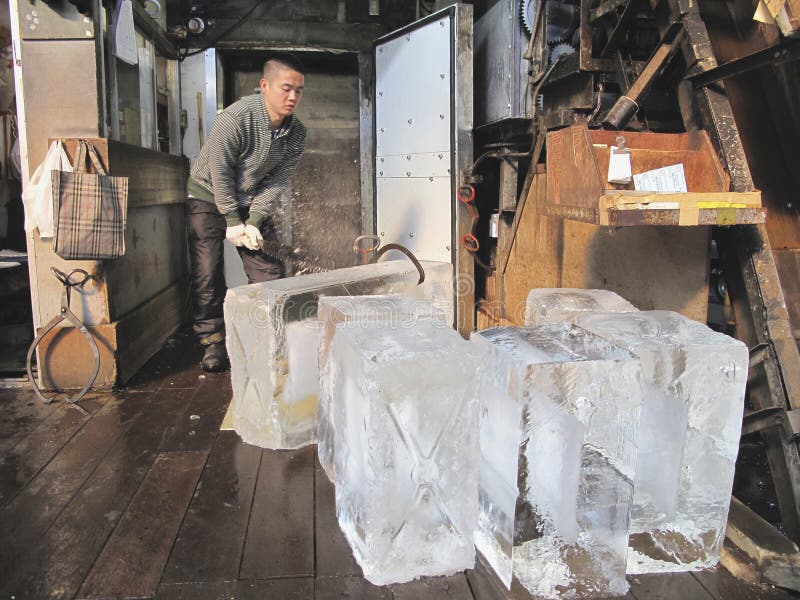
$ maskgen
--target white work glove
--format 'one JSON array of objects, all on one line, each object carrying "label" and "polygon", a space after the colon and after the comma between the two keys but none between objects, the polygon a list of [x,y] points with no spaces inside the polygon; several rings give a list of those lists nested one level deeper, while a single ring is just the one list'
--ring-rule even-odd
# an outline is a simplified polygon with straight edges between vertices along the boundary
[{"label": "white work glove", "polygon": [[260,246],[259,242],[264,240],[263,239],[262,235],[257,227],[247,224],[245,228],[243,240],[243,245],[250,250],[259,250]]},{"label": "white work glove", "polygon": [[235,246],[245,246],[246,229],[244,223],[241,224],[233,226],[228,226],[226,230],[226,239],[231,242]]}]

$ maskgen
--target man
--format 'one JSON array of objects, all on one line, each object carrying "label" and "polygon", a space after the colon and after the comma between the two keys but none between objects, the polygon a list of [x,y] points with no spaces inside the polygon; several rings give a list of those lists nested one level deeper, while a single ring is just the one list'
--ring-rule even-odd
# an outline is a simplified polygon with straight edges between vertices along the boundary
[{"label": "man", "polygon": [[230,367],[225,344],[223,302],[226,290],[223,259],[223,242],[226,238],[236,246],[250,283],[269,281],[283,276],[279,237],[282,210],[281,197],[289,191],[291,179],[304,149],[306,129],[294,113],[302,97],[304,82],[304,68],[293,55],[281,54],[273,57],[264,64],[259,93],[243,97],[217,115],[208,138],[193,167],[187,184],[187,222],[192,281],[194,330],[205,350],[201,365],[205,371],[223,371]]}]

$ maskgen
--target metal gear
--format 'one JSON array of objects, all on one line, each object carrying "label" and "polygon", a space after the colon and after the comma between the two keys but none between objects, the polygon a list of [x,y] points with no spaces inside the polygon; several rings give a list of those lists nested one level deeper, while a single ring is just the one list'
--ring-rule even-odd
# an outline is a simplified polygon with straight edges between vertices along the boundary
[{"label": "metal gear", "polygon": [[577,50],[570,44],[565,42],[561,42],[554,45],[550,48],[549,55],[549,61],[551,64],[558,60],[560,57],[572,54]]},{"label": "metal gear", "polygon": [[532,35],[536,9],[536,0],[520,0],[519,5],[519,9],[520,23],[528,36]]}]

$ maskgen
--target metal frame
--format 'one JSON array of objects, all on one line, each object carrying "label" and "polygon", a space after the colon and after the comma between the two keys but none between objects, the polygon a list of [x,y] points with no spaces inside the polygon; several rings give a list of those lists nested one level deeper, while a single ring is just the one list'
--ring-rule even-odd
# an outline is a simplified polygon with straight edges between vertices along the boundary
[{"label": "metal frame", "polygon": [[[772,408],[782,415],[771,422],[779,424],[762,430],[768,449],[768,458],[787,535],[795,541],[800,540],[800,450],[791,429],[782,424],[796,422],[793,416],[800,407],[800,354],[792,334],[786,304],[765,226],[740,226],[722,238],[731,262],[728,271],[738,271],[745,297],[734,298],[737,321],[737,337],[750,342],[753,348],[769,348],[766,358],[754,367],[763,366],[768,393],[759,398],[751,391],[751,401],[755,401],[757,409]],[[730,174],[732,191],[752,191],[754,186],[729,100],[722,84],[696,89],[695,97],[703,123]],[[717,67],[708,32],[697,5],[685,6],[678,0],[669,0],[672,14],[683,16],[688,35],[682,46],[686,63],[693,66],[689,77]]]},{"label": "metal frame", "polygon": [[[462,235],[469,231],[469,217],[466,210],[457,199],[456,190],[465,179],[472,163],[473,146],[472,141],[473,112],[472,83],[472,5],[456,3],[377,39],[373,45],[373,60],[372,67],[373,89],[377,80],[375,56],[380,45],[398,38],[447,16],[451,23],[450,50],[450,80],[452,93],[450,98],[451,164],[451,261],[454,265],[455,283],[456,328],[463,335],[467,335],[475,329],[475,300],[474,263],[470,254],[460,241]],[[378,208],[377,203],[377,175],[373,169],[373,229],[377,231]],[[373,153],[377,151],[377,111],[373,104],[372,127]]]}]

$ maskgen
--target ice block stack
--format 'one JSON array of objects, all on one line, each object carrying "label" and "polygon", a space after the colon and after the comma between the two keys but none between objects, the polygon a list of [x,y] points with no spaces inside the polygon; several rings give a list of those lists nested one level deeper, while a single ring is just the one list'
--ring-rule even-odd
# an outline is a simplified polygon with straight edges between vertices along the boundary
[{"label": "ice block stack", "polygon": [[318,307],[318,318],[321,330],[319,353],[318,428],[317,432],[318,454],[320,463],[330,480],[335,483],[334,461],[335,429],[333,420],[331,386],[332,343],[338,324],[345,327],[367,324],[386,330],[409,328],[423,322],[442,327],[451,327],[451,317],[430,301],[412,298],[403,294],[385,295],[337,297],[324,297],[320,299]]},{"label": "ice block stack", "polygon": [[321,296],[404,293],[414,298],[426,300],[446,313],[451,322],[453,311],[452,266],[448,263],[422,262],[426,276],[424,283],[418,286],[418,271],[408,260],[398,260],[238,287],[229,290],[225,300],[226,343],[231,362],[231,375],[233,390],[232,411],[234,428],[245,442],[272,449],[296,448],[316,442],[319,326],[317,320],[317,303]]},{"label": "ice block stack", "polygon": [[641,360],[644,391],[628,561],[628,573],[696,570],[713,566],[718,562],[724,536],[740,434],[748,366],[748,350],[744,344],[674,312],[663,310],[621,314],[587,314],[576,320],[580,326],[629,350]]},{"label": "ice block stack", "polygon": [[571,288],[538,288],[530,291],[526,301],[526,309],[525,322],[526,326],[535,326],[553,323],[560,323],[565,322],[574,323],[577,318],[587,313],[603,312],[616,313],[634,312],[639,310],[616,293],[606,290],[587,290]]},{"label": "ice block stack", "polygon": [[471,340],[484,364],[479,391],[482,408],[480,435],[481,468],[479,488],[480,518],[475,537],[476,545],[508,587],[514,574],[533,595],[547,598],[626,594],[625,568],[641,397],[640,364],[630,352],[578,327],[564,324],[527,328],[498,327],[473,334]]},{"label": "ice block stack", "polygon": [[473,567],[475,555],[473,537],[478,511],[478,454],[477,437],[478,406],[475,384],[479,365],[472,353],[472,346],[451,328],[423,322],[411,327],[382,327],[373,322],[339,322],[332,340],[331,365],[331,388],[336,440],[334,455],[336,482],[336,506],[339,523],[367,580],[378,585],[408,581],[421,576],[447,575]]}]

